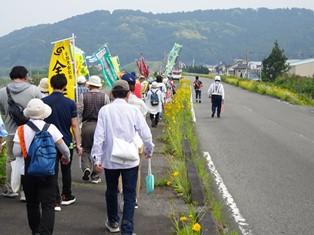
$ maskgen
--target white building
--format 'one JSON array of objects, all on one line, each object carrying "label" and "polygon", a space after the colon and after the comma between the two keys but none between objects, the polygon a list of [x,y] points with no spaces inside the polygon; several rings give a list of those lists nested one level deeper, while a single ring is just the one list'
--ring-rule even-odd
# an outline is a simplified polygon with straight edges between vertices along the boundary
[{"label": "white building", "polygon": [[290,67],[288,71],[289,74],[291,74],[308,77],[313,77],[314,75],[314,58],[308,58],[310,59],[306,59],[288,60],[287,63],[288,63]]}]

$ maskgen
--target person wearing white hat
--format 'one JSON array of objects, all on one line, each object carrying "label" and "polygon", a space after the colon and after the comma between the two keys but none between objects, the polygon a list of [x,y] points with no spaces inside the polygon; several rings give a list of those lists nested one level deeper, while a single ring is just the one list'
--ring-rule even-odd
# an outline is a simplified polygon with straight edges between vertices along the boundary
[{"label": "person wearing white hat", "polygon": [[85,93],[86,92],[88,92],[88,88],[86,86],[86,80],[85,76],[82,75],[78,77],[77,80],[77,95],[78,99],[77,100],[81,97],[81,95]]},{"label": "person wearing white hat", "polygon": [[218,75],[216,75],[214,80],[215,80],[210,86],[208,90],[209,98],[211,98],[212,106],[212,112],[211,117],[214,118],[217,109],[217,117],[220,118],[221,110],[222,106],[224,102],[224,88],[222,84],[221,83],[221,77]]},{"label": "person wearing white hat", "polygon": [[46,97],[49,93],[49,89],[48,91],[49,86],[48,82],[48,78],[42,78],[39,83],[38,88],[39,86],[40,92],[41,92],[43,97]]},{"label": "person wearing white hat", "polygon": [[98,173],[95,172],[93,168],[93,164],[90,156],[93,143],[94,134],[97,122],[98,116],[99,111],[102,107],[110,102],[109,96],[102,92],[101,91],[102,84],[101,80],[99,76],[94,75],[90,77],[89,81],[86,82],[89,91],[81,95],[80,102],[82,110],[82,123],[81,134],[83,153],[81,159],[81,166],[83,173],[82,179],[85,181],[91,180],[92,183],[98,183],[102,181]]},{"label": "person wearing white hat", "polygon": [[159,87],[159,84],[155,81],[153,81],[151,86],[150,89],[147,94],[146,99],[146,104],[147,106],[149,114],[150,112],[151,125],[152,127],[156,127],[159,121],[159,117],[161,112],[162,112],[163,104],[164,101],[162,93]]},{"label": "person wearing white hat", "polygon": [[[53,232],[55,212],[54,210],[57,179],[56,175],[46,176],[35,176],[27,174],[27,169],[24,170],[24,165],[20,171],[26,173],[22,180],[24,192],[25,192],[28,218],[28,222],[33,234],[52,234]],[[40,130],[47,129],[56,145],[56,148],[62,153],[62,160],[64,164],[68,164],[70,161],[70,151],[62,138],[63,136],[54,124],[47,124],[44,119],[51,115],[52,111],[51,108],[39,99],[35,98],[30,100],[23,112],[26,117],[30,119],[26,124],[19,126],[15,134],[14,139],[13,153],[16,158],[19,157],[30,158],[27,154],[35,135],[33,128],[37,127]],[[57,163],[57,154],[55,160]]]}]

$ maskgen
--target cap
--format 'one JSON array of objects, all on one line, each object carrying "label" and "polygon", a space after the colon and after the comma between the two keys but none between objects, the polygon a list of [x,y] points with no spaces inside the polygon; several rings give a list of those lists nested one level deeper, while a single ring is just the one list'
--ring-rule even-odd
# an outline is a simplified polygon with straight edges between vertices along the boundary
[{"label": "cap", "polygon": [[112,88],[112,89],[116,89],[117,87],[121,87],[121,90],[128,91],[130,90],[128,82],[127,82],[124,80],[117,80],[114,84]]},{"label": "cap", "polygon": [[136,76],[132,73],[126,73],[120,78],[123,80],[127,82],[128,82],[129,85],[135,85],[136,81]]}]

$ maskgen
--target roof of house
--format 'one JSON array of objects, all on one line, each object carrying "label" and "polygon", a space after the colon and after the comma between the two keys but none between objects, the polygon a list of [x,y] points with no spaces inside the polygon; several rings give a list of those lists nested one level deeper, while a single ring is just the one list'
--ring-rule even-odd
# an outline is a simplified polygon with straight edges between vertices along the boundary
[{"label": "roof of house", "polygon": [[247,69],[247,64],[238,64],[234,67],[232,68],[236,69]]},{"label": "roof of house", "polygon": [[307,59],[295,59],[287,60],[287,62],[290,66],[294,66],[310,63],[314,63],[314,58],[309,58]]}]

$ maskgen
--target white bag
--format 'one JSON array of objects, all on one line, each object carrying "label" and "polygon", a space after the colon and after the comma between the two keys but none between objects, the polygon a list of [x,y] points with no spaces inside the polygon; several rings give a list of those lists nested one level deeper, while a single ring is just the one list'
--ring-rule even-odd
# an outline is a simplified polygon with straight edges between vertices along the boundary
[{"label": "white bag", "polygon": [[138,147],[134,141],[133,141],[130,143],[120,138],[113,136],[113,141],[112,154],[111,161],[117,163],[123,164],[127,162],[133,162],[139,160],[139,156]]},{"label": "white bag", "polygon": [[17,157],[16,160],[12,161],[11,164],[11,170],[12,168],[11,175],[11,185],[12,191],[16,193],[19,192],[20,187],[21,183],[21,175],[24,175],[24,159],[21,157]]}]

